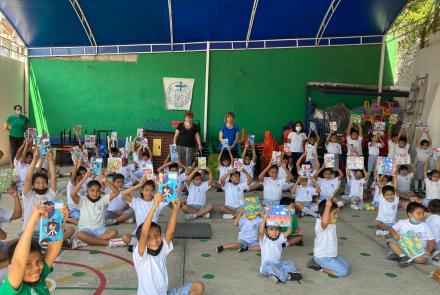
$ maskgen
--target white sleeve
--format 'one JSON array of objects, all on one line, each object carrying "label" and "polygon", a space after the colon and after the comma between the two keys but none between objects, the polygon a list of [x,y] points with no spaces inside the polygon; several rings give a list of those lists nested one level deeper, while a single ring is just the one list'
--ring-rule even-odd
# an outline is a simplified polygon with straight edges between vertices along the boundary
[{"label": "white sleeve", "polygon": [[167,256],[171,253],[173,249],[173,245],[172,241],[170,241],[169,245],[165,239],[164,238],[163,241],[163,249],[165,256]]},{"label": "white sleeve", "polygon": [[398,221],[397,223],[392,226],[392,227],[396,232],[400,234],[401,228],[402,230],[401,221]]},{"label": "white sleeve", "polygon": [[428,225],[425,222],[426,233],[426,237],[428,241],[433,240],[434,240],[434,237],[432,232]]},{"label": "white sleeve", "polygon": [[110,201],[110,194],[104,194],[106,195],[102,196],[104,205],[106,206],[109,205]]}]

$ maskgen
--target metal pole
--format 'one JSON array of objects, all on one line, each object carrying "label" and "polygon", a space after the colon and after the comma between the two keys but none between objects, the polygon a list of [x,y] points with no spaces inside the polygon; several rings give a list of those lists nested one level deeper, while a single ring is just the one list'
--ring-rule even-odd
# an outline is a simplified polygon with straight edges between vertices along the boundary
[{"label": "metal pole", "polygon": [[29,58],[26,53],[24,65],[24,90],[23,105],[24,115],[25,113],[28,117],[29,115]]},{"label": "metal pole", "polygon": [[208,121],[207,123],[208,117],[208,109],[209,89],[209,77],[210,57],[210,41],[207,42],[206,56],[205,77],[205,94],[204,103],[205,101],[204,108],[204,124],[203,139],[206,143],[207,137],[207,133]]},{"label": "metal pole", "polygon": [[381,54],[380,61],[379,73],[378,82],[378,90],[377,103],[381,103],[383,83],[384,63],[385,54],[386,44],[386,36],[385,34],[382,38]]}]

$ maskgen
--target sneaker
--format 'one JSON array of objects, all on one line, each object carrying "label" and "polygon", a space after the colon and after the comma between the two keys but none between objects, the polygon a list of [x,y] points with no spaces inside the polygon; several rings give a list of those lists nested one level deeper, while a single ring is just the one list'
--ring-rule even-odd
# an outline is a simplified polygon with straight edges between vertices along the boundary
[{"label": "sneaker", "polygon": [[118,222],[114,219],[107,219],[105,223],[107,225],[116,225],[117,223]]},{"label": "sneaker", "polygon": [[398,263],[399,267],[403,268],[409,266],[412,262],[411,258],[405,255],[403,255],[399,257],[399,259]]},{"label": "sneaker", "polygon": [[399,261],[399,256],[396,254],[392,252],[391,252],[387,254],[387,260],[395,261]]},{"label": "sneaker", "polygon": [[303,277],[301,273],[299,272],[289,272],[288,275],[287,280],[294,281],[300,281]]},{"label": "sneaker", "polygon": [[321,271],[322,269],[322,267],[318,264],[317,264],[313,258],[311,259],[307,262],[307,267],[312,269],[316,271]]},{"label": "sneaker", "polygon": [[344,205],[345,204],[341,201],[337,201],[336,203],[339,208],[343,207]]},{"label": "sneaker", "polygon": [[382,233],[383,231],[379,229],[377,230],[376,231],[376,236],[382,236],[383,234]]},{"label": "sneaker", "polygon": [[353,204],[351,204],[350,207],[351,208],[355,210],[360,210],[360,209],[357,205]]},{"label": "sneaker", "polygon": [[210,219],[210,215],[211,216],[209,212],[205,214],[204,213],[203,218],[208,219]]},{"label": "sneaker", "polygon": [[134,223],[134,218],[132,217],[128,219],[124,222],[127,223],[131,224]]},{"label": "sneaker", "polygon": [[75,249],[83,247],[87,247],[88,245],[88,244],[82,241],[77,238],[74,241],[73,239],[72,245],[72,249]]},{"label": "sneaker", "polygon": [[275,284],[278,284],[280,281],[277,277],[273,275],[269,275],[269,279]]},{"label": "sneaker", "polygon": [[112,248],[117,247],[121,247],[126,245],[124,241],[120,238],[116,238],[114,239],[110,239],[108,243],[108,247]]},{"label": "sneaker", "polygon": [[192,220],[197,218],[197,215],[195,214],[186,214],[185,216],[185,220]]},{"label": "sneaker", "polygon": [[65,248],[71,249],[72,248],[72,244],[70,240],[68,239],[66,240],[64,240],[62,244],[62,247]]},{"label": "sneaker", "polygon": [[223,246],[217,246],[216,249],[217,254],[218,254],[224,251],[224,250]]},{"label": "sneaker", "polygon": [[240,253],[244,252],[248,250],[248,247],[241,246],[239,250],[237,251]]},{"label": "sneaker", "polygon": [[226,220],[230,220],[234,219],[234,216],[231,214],[223,214],[223,219]]}]

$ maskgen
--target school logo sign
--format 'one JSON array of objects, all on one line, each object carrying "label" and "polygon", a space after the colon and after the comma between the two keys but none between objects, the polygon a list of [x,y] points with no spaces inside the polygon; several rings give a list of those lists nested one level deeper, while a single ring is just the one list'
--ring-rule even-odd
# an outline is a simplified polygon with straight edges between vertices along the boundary
[{"label": "school logo sign", "polygon": [[171,110],[189,110],[191,105],[194,82],[194,79],[172,78],[168,78],[163,78],[164,91],[165,95],[166,109]]}]

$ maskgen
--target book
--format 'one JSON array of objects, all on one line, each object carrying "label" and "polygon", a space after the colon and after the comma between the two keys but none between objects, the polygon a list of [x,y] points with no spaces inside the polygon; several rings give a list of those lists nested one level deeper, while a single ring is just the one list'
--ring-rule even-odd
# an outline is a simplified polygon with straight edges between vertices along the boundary
[{"label": "book", "polygon": [[285,153],[290,152],[291,152],[290,147],[290,143],[284,143],[283,146],[283,150]]},{"label": "book", "polygon": [[141,143],[141,147],[146,148],[148,147],[148,138],[144,137],[145,138],[142,138],[140,145]]},{"label": "book", "polygon": [[362,156],[348,156],[347,159],[347,169],[351,170],[360,169],[364,169],[364,157]]},{"label": "book", "polygon": [[86,148],[95,148],[96,144],[96,135],[85,135],[84,140],[84,144]]},{"label": "book", "polygon": [[396,165],[407,165],[411,164],[411,158],[409,154],[407,153],[403,153],[399,154],[395,154]]},{"label": "book", "polygon": [[357,113],[350,113],[350,121],[358,123],[361,122],[361,115]]},{"label": "book", "polygon": [[397,124],[397,123],[399,119],[399,118],[398,114],[396,114],[392,113],[392,115],[391,113],[388,120],[389,124],[393,124],[393,125]]},{"label": "book", "polygon": [[254,145],[255,143],[255,135],[249,135],[248,138],[248,144],[250,145]]},{"label": "book", "polygon": [[394,158],[385,157],[381,157],[379,156],[376,161],[376,165],[377,169],[379,175],[383,174],[391,176],[394,176],[396,172],[396,162]]},{"label": "book", "polygon": [[270,205],[265,208],[265,210],[267,215],[266,226],[287,227],[291,227],[292,219],[290,210],[289,210],[287,205]]},{"label": "book", "polygon": [[176,200],[178,197],[177,193],[178,179],[178,173],[176,172],[170,172],[166,174],[164,173],[160,173],[159,176],[159,191],[163,196],[165,202],[169,203]]},{"label": "book", "polygon": [[312,165],[308,164],[302,164],[301,166],[300,173],[300,177],[303,178],[309,178],[311,175],[313,171],[313,169]]},{"label": "book", "polygon": [[28,128],[27,130],[26,128],[25,137],[27,139],[33,139],[31,140],[35,141],[37,137],[37,133],[38,133],[36,128]]},{"label": "book", "polygon": [[433,147],[432,150],[432,155],[434,159],[436,159],[440,158],[440,147]]},{"label": "book", "polygon": [[315,131],[316,133],[316,123],[314,122],[309,122],[309,127],[311,131]]},{"label": "book", "polygon": [[324,167],[329,168],[334,168],[335,166],[335,159],[334,154],[324,154]]},{"label": "book", "polygon": [[347,155],[350,156],[355,156],[357,155],[357,151],[355,145],[353,144],[347,144]]},{"label": "book", "polygon": [[261,207],[260,202],[258,197],[247,197],[243,199],[243,204],[242,206],[244,215],[248,216],[247,217],[247,218],[252,219],[260,215],[261,211]]},{"label": "book", "polygon": [[171,144],[170,147],[170,158],[171,162],[176,163],[178,162],[178,158],[177,145],[175,144]]},{"label": "book", "polygon": [[137,131],[137,136],[135,136],[142,139],[144,137],[143,130],[142,128],[138,128]]},{"label": "book", "polygon": [[118,140],[117,137],[117,132],[111,132],[111,137],[109,138],[113,141],[117,141]]},{"label": "book", "polygon": [[46,210],[45,215],[40,218],[40,224],[39,241],[40,243],[45,242],[50,244],[59,241],[63,239],[63,223],[64,217],[61,210],[65,203],[61,200],[53,200],[51,201],[46,201],[42,203]]},{"label": "book", "polygon": [[382,135],[384,133],[385,127],[385,122],[377,121],[375,123],[374,121],[373,130],[373,134],[380,135]]},{"label": "book", "polygon": [[122,158],[108,158],[107,165],[107,171],[114,173],[122,167]]},{"label": "book", "polygon": [[330,121],[329,124],[330,132],[337,132],[337,122],[335,121]]},{"label": "book", "polygon": [[241,158],[235,158],[234,161],[234,169],[238,169],[237,170],[239,173],[242,169],[243,165],[243,159]]},{"label": "book", "polygon": [[417,122],[415,125],[416,129],[420,130],[421,131],[427,132],[429,131],[428,124],[423,122]]},{"label": "book", "polygon": [[207,166],[206,157],[198,157],[197,159],[198,167],[201,169],[207,169]]},{"label": "book", "polygon": [[91,158],[90,164],[89,166],[89,170],[93,172],[93,176],[95,177],[99,175],[102,171],[103,158]]},{"label": "book", "polygon": [[143,163],[140,168],[142,172],[143,176],[144,177],[149,180],[155,178],[154,172],[153,165],[152,163]]},{"label": "book", "polygon": [[71,152],[72,163],[73,161],[74,163],[78,160],[82,161],[80,162],[83,163],[87,163],[88,161],[88,153],[87,149],[82,149],[78,146],[74,146]]},{"label": "book", "polygon": [[410,230],[405,232],[400,235],[399,246],[402,251],[409,257],[410,257],[412,261],[414,259],[425,254],[425,249],[423,244],[420,239],[413,231]]},{"label": "book", "polygon": [[39,149],[40,158],[41,157],[45,157],[49,151],[50,149],[50,142],[49,138],[37,138],[37,145]]},{"label": "book", "polygon": [[271,160],[272,164],[279,165],[281,161],[281,152],[274,151],[272,152],[272,156]]},{"label": "book", "polygon": [[221,142],[222,148],[226,148],[225,149],[229,148],[229,146],[228,139],[222,139]]},{"label": "book", "polygon": [[6,192],[9,187],[11,186],[13,178],[13,168],[9,167],[1,169],[0,170],[0,193],[5,192]]},{"label": "book", "polygon": [[316,154],[317,151],[316,146],[308,143],[305,144],[306,159],[313,159],[315,154]]}]

